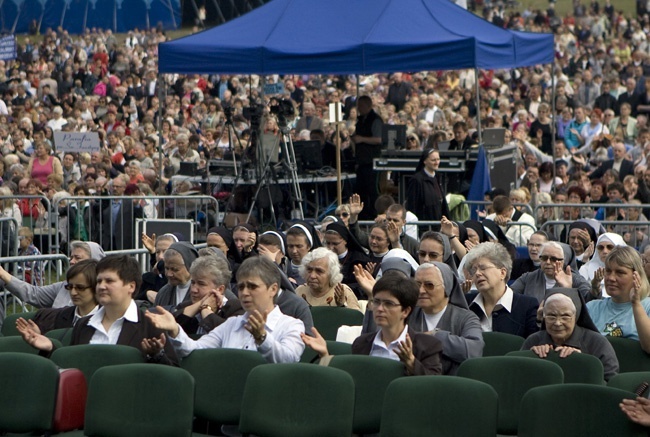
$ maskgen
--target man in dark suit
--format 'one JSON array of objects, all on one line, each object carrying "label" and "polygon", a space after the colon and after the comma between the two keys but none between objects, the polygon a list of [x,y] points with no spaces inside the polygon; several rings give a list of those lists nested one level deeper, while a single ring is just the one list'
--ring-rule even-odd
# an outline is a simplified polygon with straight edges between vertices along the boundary
[{"label": "man in dark suit", "polygon": [[[105,199],[100,202],[102,209],[100,213],[96,215],[96,219],[101,213],[101,221],[94,226],[98,231],[101,238],[100,243],[105,250],[121,250],[134,248],[135,242],[134,237],[135,219],[143,217],[143,211],[141,206],[128,199]],[[119,175],[111,181],[111,194],[115,196],[123,196],[129,178],[124,175]]]},{"label": "man in dark suit", "polygon": [[610,81],[603,81],[601,88],[601,95],[595,99],[594,108],[599,108],[603,112],[608,109],[614,110],[617,105],[617,99],[610,94]]},{"label": "man in dark suit", "polygon": [[629,103],[632,110],[631,114],[633,117],[636,116],[636,107],[638,103],[638,94],[635,93],[636,81],[632,76],[626,80],[626,92],[619,95],[617,101],[617,105],[615,109],[615,114],[620,117],[620,108],[623,103]]},{"label": "man in dark suit", "polygon": [[[97,264],[97,278],[96,295],[98,303],[102,306],[94,315],[80,320],[73,329],[71,341],[71,345],[88,344],[115,344],[131,346],[140,350],[148,361],[178,366],[178,358],[171,344],[165,344],[163,332],[155,327],[139,310],[132,296],[139,288],[141,280],[141,270],[137,260],[126,255],[112,255],[104,258]],[[39,333],[26,321],[21,319],[16,325],[25,341],[35,348],[41,350],[41,354],[49,356],[56,348],[50,339]],[[150,342],[163,344],[160,352],[154,355],[148,355]],[[121,321],[119,333],[110,330],[117,321]]]},{"label": "man in dark suit", "polygon": [[612,147],[614,155],[614,159],[605,161],[589,175],[589,179],[600,179],[606,171],[612,169],[618,172],[619,181],[623,181],[627,175],[634,175],[634,165],[633,161],[625,159],[626,151],[625,145],[621,142],[615,142]]}]

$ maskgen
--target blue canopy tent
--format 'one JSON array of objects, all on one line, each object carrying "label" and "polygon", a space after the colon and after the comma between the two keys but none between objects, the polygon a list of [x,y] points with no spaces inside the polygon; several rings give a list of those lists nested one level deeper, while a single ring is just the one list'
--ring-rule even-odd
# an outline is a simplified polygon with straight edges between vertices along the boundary
[{"label": "blue canopy tent", "polygon": [[502,29],[455,5],[449,0],[274,0],[243,16],[209,30],[159,45],[159,73],[210,74],[366,74],[385,72],[439,70],[512,68],[551,63],[554,58],[554,40],[552,34],[518,32]]},{"label": "blue canopy tent", "polygon": [[551,63],[554,55],[553,35],[510,31],[499,28],[446,0],[274,0],[243,16],[217,27],[159,45],[159,72],[167,73],[297,74],[367,74],[379,72],[443,70],[470,68],[497,69]]}]

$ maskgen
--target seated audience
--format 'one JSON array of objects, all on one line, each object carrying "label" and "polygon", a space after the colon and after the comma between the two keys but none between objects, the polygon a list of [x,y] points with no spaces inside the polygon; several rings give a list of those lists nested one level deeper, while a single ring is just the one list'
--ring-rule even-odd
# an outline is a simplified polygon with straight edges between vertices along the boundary
[{"label": "seated audience", "polygon": [[166,336],[149,342],[150,354],[171,343],[181,358],[187,356],[194,350],[212,348],[230,348],[251,350],[260,352],[268,362],[277,363],[298,362],[305,348],[300,336],[304,331],[304,325],[302,321],[283,314],[276,303],[280,280],[280,273],[273,261],[257,256],[246,259],[237,271],[238,296],[245,312],[242,316],[231,317],[225,322],[197,340],[192,340],[178,324],[173,315],[160,306],[156,307],[157,313],[148,312],[147,317],[156,327],[165,331],[170,341],[166,343]]},{"label": "seated audience", "polygon": [[165,273],[168,283],[162,287],[156,296],[154,303],[157,306],[162,306],[172,311],[181,303],[190,301],[190,269],[192,264],[198,257],[198,252],[191,243],[183,241],[172,244],[164,253]]},{"label": "seated audience", "polygon": [[[97,263],[97,281],[96,292],[97,300],[101,307],[94,315],[82,319],[74,326],[71,339],[71,345],[86,344],[117,344],[131,346],[141,350],[149,362],[179,365],[175,350],[169,345],[165,346],[165,334],[155,327],[138,309],[132,296],[139,287],[141,279],[141,268],[135,259],[125,255],[109,255]],[[19,318],[16,326],[26,342],[47,356],[55,349],[52,341],[35,330],[32,323]],[[148,345],[153,342],[161,346],[154,354]]]},{"label": "seated audience", "polygon": [[470,309],[478,316],[483,331],[496,331],[520,336],[525,338],[537,331],[536,316],[538,301],[533,297],[515,293],[507,285],[512,267],[512,261],[505,247],[498,243],[488,242],[480,244],[472,249],[466,257],[466,268],[470,275],[472,281],[478,292],[468,293],[466,297]]},{"label": "seated audience", "polygon": [[522,350],[532,349],[541,358],[545,358],[551,350],[557,352],[562,359],[574,353],[584,353],[596,356],[603,364],[605,382],[617,374],[619,369],[618,360],[611,344],[599,334],[584,306],[584,299],[582,294],[575,289],[567,288],[558,288],[549,290],[549,296],[544,300],[542,330],[529,336],[522,346]]},{"label": "seated audience", "polygon": [[587,309],[598,331],[605,336],[611,336],[629,338],[639,341],[642,349],[650,354],[650,300],[649,295],[650,285],[644,271],[640,255],[631,247],[615,247],[609,254],[605,260],[605,289],[610,297],[591,301],[587,303]]},{"label": "seated audience", "polygon": [[310,252],[302,259],[302,264],[300,268],[300,273],[306,283],[296,288],[296,294],[306,300],[310,306],[333,306],[344,307],[360,310],[359,303],[351,288],[341,282],[342,278],[338,258],[335,253],[325,248],[320,247]]},{"label": "seated audience", "polygon": [[[355,340],[352,346],[352,353],[374,356],[401,361],[404,365],[406,375],[434,375],[441,374],[442,368],[440,357],[442,350],[442,343],[433,336],[423,333],[418,333],[409,328],[407,322],[417,302],[418,292],[417,284],[411,279],[406,279],[401,275],[391,274],[383,275],[376,283],[372,290],[373,297],[372,302],[374,321],[379,331],[363,334]],[[313,328],[313,337],[302,334],[304,343],[317,352],[321,358],[321,363],[326,364],[330,357],[325,339]]]},{"label": "seated audience", "polygon": [[591,292],[594,297],[599,298],[602,296],[608,297],[607,291],[603,287],[605,275],[605,261],[610,252],[617,246],[626,247],[626,243],[620,235],[613,233],[604,233],[598,237],[595,248],[596,252],[587,263],[580,268],[579,272],[586,280],[590,281],[591,287]]}]

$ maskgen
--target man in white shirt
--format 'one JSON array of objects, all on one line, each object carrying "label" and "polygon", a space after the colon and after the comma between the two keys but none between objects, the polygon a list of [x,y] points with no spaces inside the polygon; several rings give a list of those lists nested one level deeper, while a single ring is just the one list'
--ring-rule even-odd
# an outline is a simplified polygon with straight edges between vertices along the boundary
[{"label": "man in white shirt", "polygon": [[[516,246],[525,246],[532,235],[537,230],[535,220],[532,216],[526,213],[516,210],[507,196],[500,195],[495,197],[493,201],[493,209],[495,213],[489,215],[485,218],[493,221],[499,225],[510,242]],[[507,225],[512,222],[521,223],[521,225],[515,224]]]},{"label": "man in white shirt", "polygon": [[[147,361],[173,365],[178,365],[178,360],[173,348],[169,345],[164,348],[164,334],[153,326],[150,320],[142,315],[132,297],[135,291],[140,289],[142,275],[139,263],[132,257],[125,255],[111,255],[100,260],[97,265],[96,298],[101,307],[94,315],[81,319],[73,328],[71,345],[84,344],[117,344],[131,346],[141,350]],[[33,321],[18,320],[17,327],[25,341],[33,347],[42,351],[45,355],[49,355],[55,348],[51,340],[34,329]],[[162,342],[163,346],[153,354],[146,354],[150,351],[146,347],[154,341]]]},{"label": "man in white shirt", "polygon": [[[233,317],[197,340],[192,340],[176,322],[172,314],[160,307],[156,307],[157,313],[148,312],[147,317],[156,327],[165,331],[179,356],[184,357],[196,349],[219,348],[227,348],[257,350],[269,363],[281,363],[298,362],[305,348],[300,335],[305,332],[303,322],[292,317],[282,314],[275,302],[281,280],[278,268],[272,261],[260,256],[248,258],[242,263],[237,272],[238,297],[246,313],[241,316]],[[147,340],[149,355],[155,355],[166,343],[166,339],[162,337]]]}]

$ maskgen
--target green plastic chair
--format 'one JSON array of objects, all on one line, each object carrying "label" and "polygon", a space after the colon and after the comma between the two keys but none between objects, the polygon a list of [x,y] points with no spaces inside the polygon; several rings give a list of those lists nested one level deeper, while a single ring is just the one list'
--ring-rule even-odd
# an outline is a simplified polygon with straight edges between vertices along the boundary
[{"label": "green plastic chair", "polygon": [[268,363],[259,352],[233,349],[204,349],[194,351],[181,361],[181,367],[188,371],[194,378],[196,385],[194,408],[194,412],[197,417],[223,424],[239,424],[239,419],[244,389],[248,375],[253,368]]},{"label": "green plastic chair", "polygon": [[483,351],[483,357],[498,356],[503,356],[510,352],[520,350],[525,340],[523,337],[500,332],[483,332],[483,338],[485,345]]},{"label": "green plastic chair", "polygon": [[3,336],[20,336],[20,334],[16,328],[16,320],[21,317],[27,320],[31,319],[36,315],[36,311],[31,312],[15,313],[6,316],[2,325],[1,331]]},{"label": "green plastic chair", "polygon": [[468,359],[462,363],[458,369],[457,376],[485,382],[494,388],[498,395],[498,434],[516,435],[517,431],[521,400],[529,389],[540,386],[556,384],[562,384],[564,380],[563,372],[559,365],[549,361],[541,360],[533,360],[521,357],[512,356],[488,357]]},{"label": "green plastic chair", "polygon": [[565,437],[585,436],[596,437],[614,436],[619,437],[646,436],[646,431],[641,427],[628,420],[627,416],[620,411],[619,403],[624,399],[634,399],[634,394],[610,387],[587,384],[564,384],[533,388],[522,399],[519,433],[519,437]]},{"label": "green plastic chair", "polygon": [[[17,352],[29,354],[38,355],[39,353],[38,349],[34,348],[24,341],[21,336],[9,336],[7,337],[0,337],[0,352]],[[52,341],[55,347],[62,347],[61,343],[57,340],[53,339]]]},{"label": "green plastic chair", "polygon": [[51,330],[46,333],[45,336],[51,339],[55,339],[61,342],[62,346],[69,346],[71,341],[73,329],[72,327],[68,328],[63,328]]},{"label": "green plastic chair", "polygon": [[[647,371],[620,373],[614,376],[608,381],[607,386],[631,392],[635,392],[639,385],[645,382],[650,383],[650,370]],[[645,395],[647,396],[647,391]]]},{"label": "green plastic chair", "polygon": [[650,355],[645,352],[641,347],[639,341],[626,338],[606,336],[605,338],[610,342],[617,356],[619,363],[619,372],[621,373],[645,371],[650,369]]},{"label": "green plastic chair", "polygon": [[144,363],[144,359],[141,352],[137,349],[129,346],[119,345],[89,345],[76,345],[64,347],[55,350],[51,357],[52,361],[62,368],[77,368],[83,372],[87,381],[91,381],[94,373],[100,368],[114,365]]},{"label": "green plastic chair", "polygon": [[[601,361],[596,357],[592,355],[580,353],[572,354],[564,358],[560,358],[558,353],[553,351],[548,354],[546,359],[559,365],[562,369],[564,373],[564,383],[578,383],[587,384],[604,385],[604,369]],[[534,359],[541,359],[531,350],[525,350],[508,353],[507,356],[515,356]]]},{"label": "green plastic chair", "polygon": [[311,309],[314,325],[322,336],[327,340],[335,341],[337,333],[339,327],[344,325],[355,326],[359,326],[363,324],[363,319],[364,315],[360,311],[342,307],[313,306]]},{"label": "green plastic chair", "polygon": [[382,411],[380,437],[447,437],[451,436],[494,437],[497,431],[498,394],[491,386],[482,382],[455,376],[410,376],[397,379],[390,383],[385,394]]},{"label": "green plastic chair", "polygon": [[401,362],[387,359],[363,355],[340,355],[332,357],[329,367],[337,368],[347,372],[352,376],[355,386],[355,398],[353,428],[354,434],[375,434],[379,432],[381,420],[381,408],[378,408],[378,400],[383,399],[388,385],[394,380],[404,376],[404,366]]},{"label": "green plastic chair", "polygon": [[100,368],[94,373],[89,387],[84,429],[84,435],[93,436],[109,436],[132,437],[152,436],[161,437],[184,437],[192,435],[194,392],[194,379],[186,370],[166,365],[146,364],[126,364]]},{"label": "green plastic chair", "polygon": [[256,367],[250,372],[244,392],[239,430],[243,435],[253,434],[268,437],[342,436],[350,436],[352,432],[354,404],[354,383],[352,377],[344,371],[329,367],[297,363],[290,364],[270,364]]},{"label": "green plastic chair", "polygon": [[59,377],[59,372],[55,364],[43,357],[23,353],[3,352],[0,356],[0,385],[2,392],[0,399],[0,434],[7,433],[35,433],[42,434],[51,429]]},{"label": "green plastic chair", "polygon": [[[342,342],[338,342],[330,340],[326,340],[328,351],[330,355],[351,355],[351,344]],[[300,363],[311,363],[315,362],[318,358],[318,353],[307,347],[306,347],[301,357]]]}]

